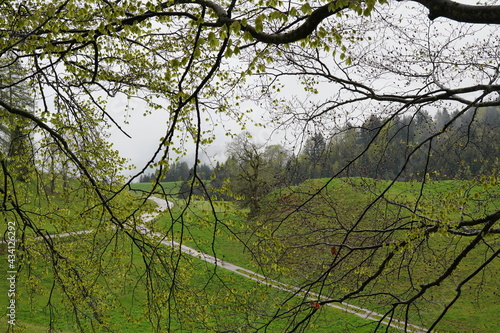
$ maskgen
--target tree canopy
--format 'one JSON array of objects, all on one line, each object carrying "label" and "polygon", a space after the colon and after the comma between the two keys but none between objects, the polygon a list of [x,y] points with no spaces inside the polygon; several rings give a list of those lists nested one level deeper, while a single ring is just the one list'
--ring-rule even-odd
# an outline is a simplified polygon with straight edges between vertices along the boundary
[{"label": "tree canopy", "polygon": [[[468,4],[450,0],[437,0],[233,1],[174,0],[170,1],[42,0],[0,2],[0,109],[2,138],[0,183],[1,209],[5,221],[16,221],[20,261],[28,269],[37,261],[47,262],[54,285],[60,288],[82,331],[107,328],[106,314],[121,278],[133,271],[149,302],[145,316],[156,331],[169,330],[174,312],[182,320],[204,316],[202,307],[183,314],[178,305],[179,299],[197,300],[182,283],[191,276],[190,265],[180,260],[185,254],[162,247],[158,239],[139,232],[140,215],[151,210],[147,200],[154,193],[169,197],[159,186],[160,176],[140,199],[127,190],[151,168],[166,176],[191,143],[194,147],[194,164],[187,185],[191,189],[178,216],[171,213],[172,226],[161,231],[163,239],[172,238],[180,225],[180,244],[190,235],[184,233],[196,189],[210,195],[199,159],[203,150],[215,141],[227,118],[238,124],[238,129],[223,128],[228,136],[241,132],[252,122],[290,131],[310,162],[309,173],[330,179],[297,195],[283,193],[265,197],[255,161],[265,161],[270,169],[284,153],[277,146],[266,149],[245,141],[231,149],[232,161],[254,179],[248,202],[256,209],[278,197],[280,205],[251,216],[254,248],[238,234],[229,233],[244,242],[264,271],[275,274],[291,259],[281,249],[311,249],[320,244],[332,248],[329,262],[318,263],[297,290],[322,292],[318,305],[387,296],[385,314],[410,322],[409,313],[438,286],[454,280],[442,311],[427,322],[429,330],[434,329],[461,295],[462,288],[497,259],[500,212],[494,201],[499,178],[494,168],[433,201],[424,199],[435,154],[464,147],[462,154],[474,154],[473,144],[491,135],[475,126],[499,120],[483,118],[483,108],[500,106],[500,29],[500,6],[494,0]],[[109,105],[122,100],[125,113],[135,113],[134,103],[140,103],[144,114],[162,113],[169,117],[156,149],[145,164],[129,178],[123,172],[129,167],[109,142],[109,129],[119,129],[124,139],[130,135]],[[364,169],[369,177],[380,177],[376,169],[389,158],[398,159],[383,183],[353,182],[353,186],[371,192],[359,210],[343,213],[329,192],[336,179]],[[250,327],[264,328],[272,321],[285,319],[288,331],[304,329],[320,308],[285,298],[265,321]],[[321,151],[327,142],[350,141],[350,153],[341,155],[330,175],[317,171],[323,160]],[[397,201],[392,191],[411,170],[420,189],[412,200]],[[213,243],[219,230],[233,226],[215,208],[215,199],[208,199],[211,219],[199,217],[213,228]],[[422,262],[428,262],[435,274],[422,281],[411,280]],[[405,290],[390,290],[390,280],[394,271],[410,281]],[[330,226],[314,222],[320,213],[312,208],[320,198]],[[46,235],[86,230],[67,243]],[[265,121],[252,120],[252,109],[265,109],[268,117]],[[442,235],[450,246],[441,249],[434,241]],[[428,113],[441,112],[438,120],[430,127]],[[307,234],[299,242],[289,230]],[[292,221],[297,229],[280,230]],[[219,191],[231,192],[231,188],[223,185]],[[455,281],[455,272],[466,271]],[[329,279],[337,269],[342,275]],[[133,260],[138,254],[142,261],[140,265]],[[265,180],[275,188],[277,180]],[[399,119],[409,120],[397,128]],[[360,134],[358,141],[348,139]]]}]

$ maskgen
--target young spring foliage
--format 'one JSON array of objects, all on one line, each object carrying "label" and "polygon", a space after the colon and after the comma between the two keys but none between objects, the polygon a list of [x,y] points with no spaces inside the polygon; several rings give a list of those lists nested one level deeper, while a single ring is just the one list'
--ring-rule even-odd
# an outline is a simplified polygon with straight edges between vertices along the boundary
[{"label": "young spring foliage", "polygon": [[[46,274],[53,286],[46,301],[52,329],[56,307],[71,308],[78,330],[113,330],[107,314],[116,304],[124,304],[126,314],[133,299],[121,303],[120,292],[129,292],[116,277],[129,278],[134,292],[144,300],[144,316],[156,331],[167,331],[184,318],[180,300],[195,298],[184,282],[194,276],[190,258],[159,243],[177,225],[181,225],[180,242],[190,235],[183,222],[201,217],[188,214],[197,197],[192,189],[196,186],[207,192],[197,172],[201,151],[216,139],[216,129],[229,118],[244,130],[248,124],[247,112],[256,106],[269,110],[275,124],[292,129],[296,125],[305,136],[312,126],[337,133],[347,121],[363,124],[361,111],[382,113],[387,124],[402,114],[416,115],[421,108],[456,104],[461,111],[413,146],[407,145],[402,165],[394,174],[394,182],[402,174],[412,156],[431,156],[433,143],[471,108],[498,105],[498,32],[474,23],[499,24],[499,5],[462,5],[449,0],[432,1],[342,0],[326,1],[262,1],[229,2],[197,0],[138,1],[76,0],[17,0],[0,2],[0,110],[2,139],[0,183],[1,209],[4,221],[16,221],[20,264],[28,281],[40,281]],[[418,249],[415,244],[437,231],[446,232],[451,226],[466,239],[465,249],[455,256],[458,263],[480,243],[488,245],[478,270],[488,266],[499,247],[484,237],[497,234],[498,213],[488,205],[483,217],[472,216],[465,226],[454,220],[451,198],[444,207],[432,206],[423,213],[419,204],[403,209],[416,219],[400,226],[403,216],[397,212],[376,231],[362,229],[371,235],[369,253],[384,252],[374,263],[379,266],[345,264],[347,285],[340,287],[343,294],[326,302],[337,302],[356,297],[389,267],[395,269],[391,259]],[[162,175],[177,157],[187,154],[187,143],[194,145],[195,163],[191,187],[180,211],[159,238],[138,231],[141,213],[151,211],[145,198],[154,191],[165,196],[157,182],[145,197],[133,196],[125,189],[150,167],[157,167]],[[141,114],[162,113],[167,120],[155,151],[143,168],[130,178],[123,177],[125,162],[107,141],[110,127],[128,135],[109,105],[119,100],[121,105],[141,104]],[[250,319],[246,326],[254,328],[284,317],[286,330],[302,328],[316,312],[302,306],[277,307],[270,317]],[[348,238],[358,232],[355,227],[366,225],[371,207],[381,213],[380,203],[387,193],[382,190],[346,228],[345,242],[339,241],[337,256],[345,252]],[[456,267],[453,260],[440,277],[398,300],[398,307],[411,306],[426,290],[451,276]],[[287,213],[294,220],[321,191],[311,191]],[[203,310],[218,296],[207,296],[205,307],[188,312],[212,329],[217,326]],[[368,141],[365,149],[338,168],[344,172],[371,148],[378,154],[385,149]],[[209,209],[213,219],[202,219],[214,229],[214,242],[224,221]],[[258,234],[276,243],[265,250],[282,249],[283,245],[270,228]],[[317,284],[325,283],[333,268],[326,266],[315,272]],[[252,183],[251,205],[257,206],[260,199],[258,184]],[[375,242],[395,235],[402,236],[397,243]],[[381,125],[372,138],[390,136]],[[88,231],[65,237],[47,237],[57,233]],[[425,165],[419,174],[424,185],[428,177]],[[456,26],[449,25],[449,20],[467,23]],[[372,154],[369,159],[371,167],[377,161]],[[412,256],[402,258],[402,268]],[[279,259],[274,253],[266,262]],[[216,269],[206,279],[218,276]],[[134,112],[132,105],[123,111]],[[430,230],[421,230],[421,222]]]}]

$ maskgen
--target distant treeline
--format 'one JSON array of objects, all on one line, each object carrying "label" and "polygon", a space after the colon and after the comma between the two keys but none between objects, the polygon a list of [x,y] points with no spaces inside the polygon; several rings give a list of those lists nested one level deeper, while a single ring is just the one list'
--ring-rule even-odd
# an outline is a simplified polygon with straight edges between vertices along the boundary
[{"label": "distant treeline", "polygon": [[[498,167],[500,155],[500,108],[487,108],[483,109],[471,109],[462,114],[441,110],[433,117],[424,111],[398,117],[384,118],[374,114],[358,126],[347,124],[344,129],[333,134],[317,132],[308,137],[299,153],[295,154],[280,145],[260,145],[252,141],[248,135],[242,134],[227,146],[228,157],[225,162],[214,167],[204,164],[198,165],[196,171],[199,178],[205,180],[212,178],[211,187],[221,189],[225,183],[236,194],[256,199],[276,188],[298,184],[307,179],[340,176],[361,176],[382,179],[397,179],[403,181],[422,178],[424,173],[429,174],[435,179],[465,179],[490,172]],[[186,162],[175,162],[163,175],[153,174],[141,176],[141,182],[146,182],[159,176],[161,181],[185,181],[193,177],[193,168],[189,168]]]},{"label": "distant treeline", "polygon": [[345,176],[362,176],[381,179],[397,179],[403,181],[415,179],[421,181],[423,173],[430,174],[435,180],[454,179],[467,179],[482,174],[488,173],[499,167],[500,149],[500,108],[487,108],[483,109],[470,109],[462,114],[457,111],[450,113],[446,109],[439,111],[433,118],[424,110],[411,115],[386,119],[373,115],[359,127],[347,126],[343,133],[324,143],[321,135],[317,134],[310,139],[317,143],[319,155],[305,157],[310,163],[308,168],[304,168],[303,157],[299,156],[296,169],[298,180],[305,178],[328,177],[338,173]]},{"label": "distant treeline", "polygon": [[[194,173],[193,167],[189,167],[187,162],[183,161],[177,161],[173,163],[163,175],[159,175],[159,172],[157,171],[147,174],[142,174],[139,180],[141,183],[153,181],[158,180],[162,182],[186,181],[191,178]],[[203,180],[208,180],[215,170],[208,165],[204,164],[197,165],[196,173],[199,178]]]}]

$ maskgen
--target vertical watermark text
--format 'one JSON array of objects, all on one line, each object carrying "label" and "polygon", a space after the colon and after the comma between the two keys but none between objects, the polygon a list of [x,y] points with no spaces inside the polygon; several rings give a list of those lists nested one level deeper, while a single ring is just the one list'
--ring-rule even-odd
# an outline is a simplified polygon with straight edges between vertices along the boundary
[{"label": "vertical watermark text", "polygon": [[6,236],[5,240],[7,245],[7,271],[6,278],[8,282],[7,295],[8,297],[7,314],[8,325],[16,325],[16,285],[17,275],[16,252],[16,222],[8,222]]}]

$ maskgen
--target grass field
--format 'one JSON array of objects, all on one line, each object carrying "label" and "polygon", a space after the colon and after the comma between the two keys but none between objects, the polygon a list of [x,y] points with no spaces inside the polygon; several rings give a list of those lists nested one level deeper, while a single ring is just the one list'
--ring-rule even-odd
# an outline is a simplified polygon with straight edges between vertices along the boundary
[{"label": "grass field", "polygon": [[[155,192],[163,195],[163,191],[167,194],[172,195],[176,195],[180,190],[182,183],[182,181],[178,181],[174,182],[161,182]],[[131,189],[133,190],[144,191],[151,191],[153,184],[151,183],[132,183],[131,185]]]},{"label": "grass field", "polygon": [[[189,264],[197,272],[189,277],[189,283],[182,285],[190,288],[190,293],[185,293],[183,298],[174,302],[173,317],[182,313],[179,319],[170,321],[169,332],[208,332],[223,328],[237,330],[250,324],[256,327],[264,325],[267,321],[266,317],[271,317],[276,306],[276,301],[290,296],[286,293],[260,284],[215,266],[194,258],[188,258]],[[24,272],[17,283],[19,294],[17,298],[16,327],[15,332],[40,332],[47,331],[50,320],[49,292],[52,286],[52,280],[48,276],[38,281],[35,295],[29,295],[26,291],[35,280],[28,278]],[[134,277],[129,277],[130,285],[123,290],[118,289],[113,292],[119,296],[118,307],[113,307],[107,311],[110,329],[117,332],[148,332],[152,329],[145,317],[144,310],[146,295],[145,290],[137,289],[132,293]],[[374,324],[338,310],[325,307],[311,324],[316,332],[347,332],[356,327],[356,332],[370,332]],[[52,293],[50,304],[56,308],[52,318],[52,325],[55,332],[74,332],[78,331],[73,319],[71,308],[61,300],[61,290],[57,287]],[[272,332],[285,330],[284,321],[275,321],[267,329]],[[7,318],[3,315],[0,319],[0,330],[7,330]],[[37,273],[33,271],[29,274],[43,276],[44,267],[36,266]],[[134,255],[134,263],[139,267],[141,263],[140,256]],[[4,279],[0,283],[0,290],[6,290],[7,286]],[[255,311],[259,312],[259,317],[248,316]],[[96,330],[100,333],[108,330]]]},{"label": "grass field", "polygon": [[[207,223],[214,209],[206,202],[198,202],[191,205],[191,209],[197,218],[192,220],[176,224],[169,231],[179,234],[181,229],[191,237],[184,238],[187,245],[197,247],[208,253],[221,255],[228,261],[253,269],[259,269],[252,260],[251,249],[247,249],[236,239],[236,235],[245,240],[248,235],[248,229],[244,218],[237,212],[232,212],[226,207],[218,214],[224,222],[231,221],[231,232],[219,225],[216,233],[213,223]],[[493,278],[499,271],[499,264],[495,263],[464,287],[462,296],[438,327],[444,332],[452,332],[465,330],[481,332],[494,332],[500,324],[495,314],[500,310],[497,299],[499,283]],[[456,181],[429,182],[423,189],[421,183],[413,182],[395,182],[383,196],[388,199],[406,203],[446,201],[458,204],[462,198],[477,198],[469,203],[469,211],[487,210],[494,211],[500,208],[498,197],[498,188],[489,187],[485,193],[484,186],[477,186],[472,183]],[[326,186],[324,193],[307,205],[302,212],[296,214],[297,219],[314,219],[320,223],[322,219],[331,218],[332,200],[336,203],[335,209],[348,218],[355,219],[359,213],[359,209],[383,191],[389,183],[385,181],[378,181],[367,179],[338,179]],[[265,204],[276,212],[288,214],[288,209],[294,206],[294,202],[288,202],[288,208],[276,211],[276,201],[285,199],[301,202],[304,198],[325,185],[326,180],[309,180],[302,185],[278,191],[269,196]],[[418,322],[430,322],[443,307],[444,301],[454,296],[453,279],[435,289],[433,297],[419,307]],[[434,247],[449,245],[457,249],[463,246],[460,242],[455,242],[446,236],[436,236],[431,241]],[[477,251],[472,253],[461,271],[462,275],[474,267],[474,262],[480,261],[482,252]],[[416,279],[424,279],[429,267],[423,266],[415,269]],[[163,229],[170,226],[171,217],[163,217],[156,222]],[[380,305],[373,301],[358,303],[363,306],[381,310]],[[450,210],[448,218],[458,218],[461,213],[457,210]],[[373,210],[374,217],[369,217],[367,221],[375,221],[380,210]],[[299,280],[284,278],[286,282],[295,283]],[[174,216],[181,213],[174,210]],[[474,288],[481,283],[481,289]],[[484,196],[490,197],[485,201]]]},{"label": "grass field", "polygon": [[[336,179],[327,184],[328,180],[310,180],[298,186],[277,191],[266,198],[266,207],[261,215],[262,223],[269,229],[276,230],[275,236],[284,240],[289,249],[279,254],[283,263],[293,271],[286,277],[290,283],[299,284],[320,273],[326,263],[331,261],[330,247],[324,243],[336,244],[344,240],[345,234],[335,226],[342,225],[347,229],[358,230],[377,230],[402,225],[411,219],[411,214],[401,208],[400,203],[414,208],[417,203],[420,214],[448,223],[462,219],[482,218],[486,212],[496,212],[500,207],[498,186],[472,182],[450,181],[430,182],[423,188],[421,183],[395,183],[386,191],[389,182],[352,178],[348,179]],[[394,267],[387,269],[387,274],[369,285],[369,293],[381,293],[379,297],[365,298],[352,301],[356,304],[384,313],[394,301],[383,294],[387,289],[396,294],[407,295],[442,274],[457,254],[467,246],[472,237],[455,237],[441,231],[421,242],[417,236],[411,246],[397,254]],[[492,264],[463,286],[459,300],[440,323],[437,329],[446,332],[472,331],[477,332],[495,332],[500,325],[500,318],[494,314],[500,312],[499,293],[500,284],[496,277],[500,271],[500,263],[494,259]],[[415,303],[417,307],[410,308],[410,323],[428,327],[454,296],[459,281],[473,272],[498,244],[498,238],[493,235],[469,253],[449,279],[437,286],[420,302]],[[361,278],[369,276],[385,256],[384,250],[366,251],[367,255],[374,253],[369,261],[360,254],[349,257],[349,265],[338,266],[333,277],[320,285],[324,292],[336,294],[343,289],[338,284],[347,284],[349,279],[334,276],[342,276],[344,268],[352,276]],[[370,238],[361,238],[355,231],[350,239],[352,244],[369,244]],[[393,231],[388,239],[394,241],[408,237],[407,232]],[[386,198],[371,206],[373,200],[382,195]],[[318,193],[312,200],[306,201],[314,193]],[[364,232],[373,238],[374,232]],[[358,267],[352,272],[351,265]],[[344,292],[350,290],[346,286]]]},{"label": "grass field", "polygon": [[[265,329],[264,325],[273,314],[279,300],[288,297],[288,293],[271,288],[194,258],[186,258],[186,263],[195,274],[191,274],[188,284],[182,284],[191,291],[186,293],[183,301],[178,300],[172,303],[174,317],[169,323],[169,331],[203,332],[212,331],[218,328],[239,329],[250,326]],[[179,198],[171,214],[166,214],[153,223],[156,230],[168,230],[177,238],[182,229],[188,234],[187,243],[211,254],[215,254],[228,261],[250,268],[257,268],[251,262],[249,253],[245,251],[238,239],[238,230],[245,231],[243,217],[232,203],[197,201],[193,201],[186,212]],[[41,261],[37,263],[31,263],[30,270],[21,269],[18,276],[17,289],[16,331],[35,332],[46,331],[51,326],[54,331],[63,332],[73,332],[78,331],[75,325],[72,308],[62,298],[63,290],[57,287],[53,289],[52,268]],[[109,285],[108,297],[112,296],[117,305],[106,310],[110,329],[119,332],[147,332],[152,329],[145,316],[144,306],[147,295],[143,289],[134,287],[133,281],[139,279],[139,273],[143,263],[139,254],[134,252],[133,262],[137,276],[129,276],[121,283]],[[369,332],[374,324],[339,310],[326,307],[321,309],[319,316],[315,316],[311,324],[317,332],[348,331],[353,327],[358,327],[358,332]],[[285,329],[285,321],[278,320],[265,327],[271,331],[281,331]],[[220,226],[227,225],[235,234],[229,233],[229,228],[220,227],[217,232],[213,227],[213,209],[218,212]],[[77,247],[83,238],[76,236],[63,240],[68,245],[73,244]],[[3,315],[0,319],[0,330],[7,330],[7,318]],[[162,184],[164,188],[176,191],[179,184]],[[0,282],[0,290],[8,290],[8,281],[4,279]],[[6,262],[1,262],[0,269],[6,271]],[[0,251],[3,257],[6,253],[4,246]],[[255,311],[259,316],[248,316]],[[305,306],[309,308],[308,301],[303,300]],[[138,185],[146,190],[148,185]],[[184,313],[176,319],[176,314]],[[216,246],[211,246],[214,239]],[[119,277],[119,269],[115,275]]]},{"label": "grass field", "polygon": [[[183,297],[170,300],[166,305],[171,306],[173,317],[169,320],[171,332],[204,332],[218,330],[234,330],[240,332],[242,327],[248,327],[251,332],[258,330],[272,332],[286,331],[286,322],[299,322],[302,317],[285,317],[281,320],[273,321],[269,327],[264,326],[289,294],[260,284],[197,259],[181,257],[181,263],[185,270],[185,279],[180,285]],[[198,200],[192,200],[187,207],[186,202],[174,195],[179,191],[181,183],[161,183],[162,189],[156,192],[160,197],[163,192],[175,205],[171,210],[150,223],[148,227],[173,239],[237,265],[259,272],[261,267],[253,260],[252,223],[264,223],[264,221],[247,221],[246,212],[230,202]],[[499,264],[496,260],[482,275],[473,279],[463,290],[464,296],[458,302],[438,328],[442,332],[494,332],[500,325],[500,320],[497,315],[500,310],[498,290],[500,286],[498,280]],[[322,194],[298,211],[295,219],[313,220],[319,225],[328,221],[334,216],[332,209],[347,219],[356,217],[361,207],[379,194],[389,183],[357,179],[331,181]],[[50,308],[48,304],[48,296],[53,281],[44,272],[50,273],[50,267],[35,264],[33,272],[22,271],[18,282],[19,290],[17,320],[25,332],[38,332],[48,330]],[[121,283],[109,285],[114,299],[120,306],[110,308],[107,312],[111,327],[118,332],[151,332],[151,327],[146,319],[144,308],[147,295],[142,288],[134,288],[132,282],[139,279],[143,262],[138,252],[133,253],[133,263],[136,270]],[[470,209],[496,209],[500,201],[495,199],[498,190],[488,187],[488,194],[492,200],[480,200],[484,193],[481,187],[468,186],[465,182],[432,182],[422,191],[419,183],[396,183],[385,193],[385,197],[406,202],[444,200],[443,193],[457,190],[451,200],[459,201],[458,192],[477,199]],[[374,323],[329,307],[320,307],[319,316],[313,316],[310,330],[316,332],[371,332],[374,328]],[[304,197],[325,186],[327,180],[310,180],[299,186],[278,191],[270,195],[264,202],[274,213],[266,216],[289,214]],[[453,296],[453,279],[435,289],[434,297],[421,306],[416,324],[429,322],[442,307],[443,299]],[[55,314],[54,327],[61,332],[76,332],[71,309],[64,304]],[[444,235],[432,239],[433,247],[448,244],[457,249],[461,247],[460,241],[455,243]],[[474,268],[474,262],[480,260],[481,252],[468,256],[469,264],[456,274],[464,274]],[[296,220],[292,218],[282,225],[281,233],[298,232]],[[61,290],[57,288],[52,292],[52,306],[62,305]],[[132,184],[137,196],[142,191],[149,191],[152,184]],[[425,265],[417,266],[415,279],[423,279],[427,273]],[[300,278],[280,276],[284,282],[297,283],[307,275],[302,272]],[[384,309],[375,301],[357,303],[380,311]],[[371,223],[378,223],[381,210],[375,209],[372,216],[367,215]],[[286,304],[303,304],[307,312],[312,310],[307,301],[297,299]],[[6,316],[0,317],[0,331],[7,329]],[[7,280],[1,280],[0,290],[7,290]],[[450,210],[449,217],[456,217],[459,212]],[[0,269],[6,272],[6,262],[1,262]],[[30,289],[36,291],[30,297],[26,291]],[[407,279],[403,274],[401,280],[402,285]],[[1,254],[5,258],[5,249],[0,249]],[[322,254],[315,253],[314,257],[321,258]],[[393,284],[394,290],[401,287]]]}]

